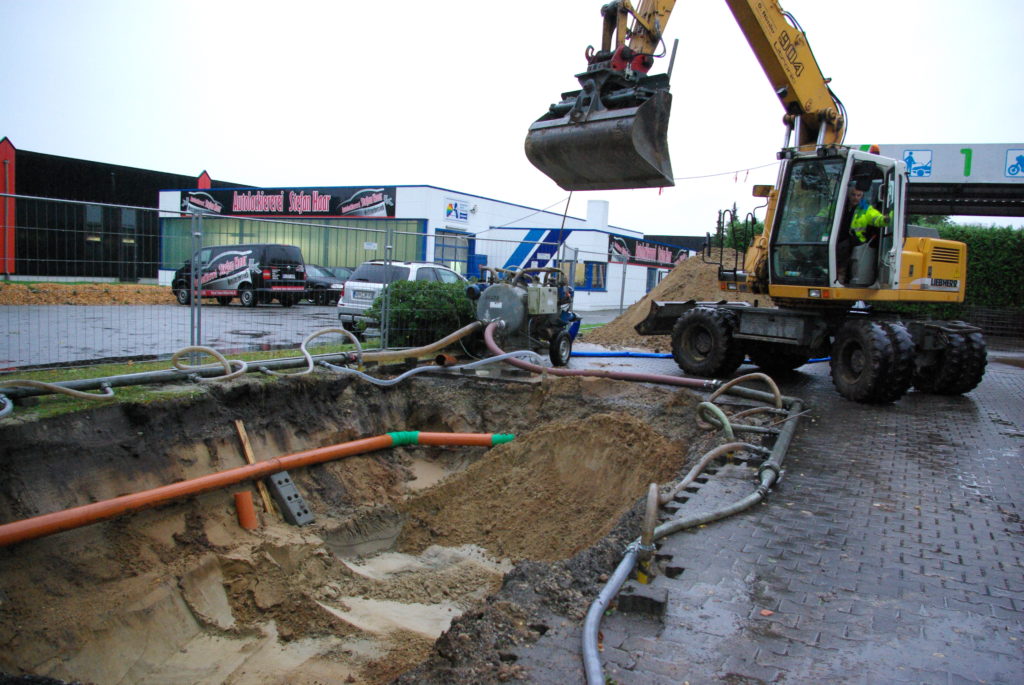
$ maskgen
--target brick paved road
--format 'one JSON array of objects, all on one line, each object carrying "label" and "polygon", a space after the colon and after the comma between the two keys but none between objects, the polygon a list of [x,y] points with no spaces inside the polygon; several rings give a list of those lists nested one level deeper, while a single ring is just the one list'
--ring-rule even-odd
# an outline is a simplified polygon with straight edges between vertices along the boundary
[{"label": "brick paved road", "polygon": [[[618,683],[942,683],[1024,683],[1024,370],[993,355],[983,385],[962,398],[910,393],[897,404],[881,407],[860,405],[841,399],[832,388],[826,363],[806,367],[781,389],[811,404],[786,461],[784,479],[765,504],[726,520],[662,540],[658,557],[674,577],[660,576],[644,592],[665,598],[662,616],[615,612],[602,621],[604,674]],[[563,624],[518,656],[534,682],[581,683],[580,626]],[[740,466],[723,467],[682,506],[702,508],[738,499],[753,490],[754,470]],[[678,373],[671,361],[647,360],[644,371]]]}]

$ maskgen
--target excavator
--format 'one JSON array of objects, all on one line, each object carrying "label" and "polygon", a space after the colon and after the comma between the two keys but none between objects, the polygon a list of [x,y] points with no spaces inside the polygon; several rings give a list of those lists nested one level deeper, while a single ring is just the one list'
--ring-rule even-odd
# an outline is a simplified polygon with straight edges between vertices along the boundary
[{"label": "excavator", "polygon": [[[877,149],[844,146],[847,114],[821,71],[800,24],[774,0],[725,0],[783,107],[784,139],[775,186],[754,186],[754,196],[765,199],[764,230],[751,241],[743,259],[728,267],[720,251],[718,274],[723,294],[736,291],[764,294],[773,306],[752,306],[742,302],[652,302],[648,317],[635,327],[640,334],[671,334],[674,361],[688,374],[727,378],[747,359],[773,375],[790,372],[816,357],[829,357],[833,384],[843,397],[860,403],[890,403],[910,390],[951,395],[966,393],[981,383],[987,360],[982,329],[961,321],[906,319],[885,310],[888,303],[962,303],[966,285],[966,245],[940,238],[934,229],[907,225],[908,176],[905,162],[877,155]],[[643,0],[635,7],[627,0],[615,0],[602,6],[603,28],[600,50],[586,49],[586,70],[576,76],[581,88],[567,93],[529,128],[524,148],[530,162],[565,190],[603,190],[671,186],[673,182],[667,136],[671,103],[670,74],[650,74],[656,58],[666,56],[664,34],[675,0]]]}]

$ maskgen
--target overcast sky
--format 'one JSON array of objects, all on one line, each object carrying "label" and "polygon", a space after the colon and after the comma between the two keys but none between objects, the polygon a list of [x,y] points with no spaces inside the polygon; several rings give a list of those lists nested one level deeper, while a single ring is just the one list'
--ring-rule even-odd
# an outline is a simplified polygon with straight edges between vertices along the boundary
[{"label": "overcast sky", "polygon": [[[206,170],[216,179],[261,186],[430,185],[561,213],[570,195],[527,162],[522,145],[530,124],[577,84],[574,75],[585,69],[584,49],[600,42],[602,0],[514,3],[479,0],[359,2],[337,1],[0,0],[0,93],[0,137],[7,136],[18,149],[190,175]],[[801,22],[822,70],[849,113],[848,143],[1024,143],[1024,83],[1022,54],[1023,0],[783,0],[783,7]],[[749,186],[775,181],[775,154],[784,137],[781,107],[726,5],[722,0],[681,0],[668,23],[665,42],[680,41],[672,78],[671,157],[677,184],[675,188],[573,193],[568,214],[585,217],[587,199],[608,199],[610,223],[650,234],[701,235],[713,228],[717,211],[736,202],[743,213],[756,205]],[[981,222],[1021,225],[1020,220],[985,218]],[[668,58],[653,70],[667,71]]]}]

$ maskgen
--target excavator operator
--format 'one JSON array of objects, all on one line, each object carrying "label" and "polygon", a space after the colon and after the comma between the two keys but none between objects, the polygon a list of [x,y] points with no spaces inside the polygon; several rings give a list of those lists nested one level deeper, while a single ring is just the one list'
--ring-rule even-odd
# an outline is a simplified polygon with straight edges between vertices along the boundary
[{"label": "excavator operator", "polygon": [[850,182],[837,245],[837,279],[844,284],[849,282],[851,264],[854,248],[861,246],[876,247],[880,229],[887,224],[887,218],[866,200],[865,195],[871,186],[871,178],[859,178]]}]

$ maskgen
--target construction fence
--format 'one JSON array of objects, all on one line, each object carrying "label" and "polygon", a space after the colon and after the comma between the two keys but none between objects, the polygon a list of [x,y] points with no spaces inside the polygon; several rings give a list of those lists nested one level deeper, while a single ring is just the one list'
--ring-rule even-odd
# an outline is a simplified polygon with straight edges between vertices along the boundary
[{"label": "construction fence", "polygon": [[[0,328],[0,371],[84,365],[100,362],[167,359],[186,346],[208,346],[223,354],[294,349],[297,356],[302,342],[315,332],[340,325],[332,295],[325,300],[311,290],[296,290],[292,303],[274,299],[254,307],[243,307],[236,296],[220,305],[216,299],[194,298],[186,305],[179,303],[172,290],[173,273],[206,246],[263,243],[299,246],[306,264],[354,268],[366,260],[438,262],[472,279],[484,267],[535,266],[519,262],[522,254],[560,268],[576,289],[577,311],[592,296],[603,296],[601,309],[626,308],[656,286],[664,271],[618,263],[603,250],[568,249],[564,242],[545,243],[504,238],[509,232],[491,231],[496,237],[445,231],[430,236],[424,219],[326,218],[315,222],[231,218],[144,208],[7,195],[1,195],[4,215],[0,246]],[[472,322],[450,311],[418,312],[415,321],[392,315],[369,331],[368,345],[387,347],[429,343],[414,334],[424,319],[451,321],[451,331]],[[1014,309],[967,307],[964,318],[983,327],[990,336],[1024,337],[1024,314]],[[309,343],[309,352],[348,341],[342,334],[320,335]],[[42,293],[43,285],[60,284],[60,293]]]},{"label": "construction fence", "polygon": [[[4,208],[16,217],[0,241],[3,298],[0,302],[0,320],[6,333],[0,339],[0,370],[86,365],[101,362],[167,359],[186,346],[208,346],[225,355],[293,348],[298,356],[303,341],[316,331],[340,326],[335,305],[338,290],[314,291],[309,283],[281,298],[277,292],[257,293],[258,306],[242,306],[238,297],[176,299],[173,275],[204,247],[217,245],[278,244],[299,246],[306,265],[353,268],[368,260],[436,262],[472,278],[483,266],[504,265],[525,247],[521,241],[480,238],[452,233],[428,235],[425,220],[362,218],[319,219],[314,222],[236,218],[144,208],[7,195]],[[473,321],[449,312],[421,312],[411,323],[394,314],[361,336],[366,345],[389,347],[391,342],[425,342],[408,332],[427,318],[463,326]],[[567,274],[603,288],[606,275],[590,265],[577,269],[577,264],[607,263],[607,255],[575,253],[557,255]],[[319,335],[309,343],[309,351],[349,341],[343,334]],[[538,244],[539,251],[554,254],[565,247]]]}]

